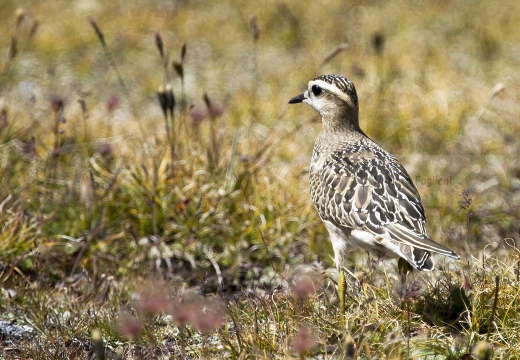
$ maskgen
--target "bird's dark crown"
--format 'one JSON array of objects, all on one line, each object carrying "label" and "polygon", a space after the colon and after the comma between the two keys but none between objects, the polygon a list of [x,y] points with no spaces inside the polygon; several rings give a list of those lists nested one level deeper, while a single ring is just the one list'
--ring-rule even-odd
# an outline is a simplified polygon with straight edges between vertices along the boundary
[{"label": "bird's dark crown", "polygon": [[320,80],[326,82],[326,83],[335,86],[339,90],[345,94],[349,98],[350,98],[354,106],[358,107],[358,99],[356,90],[354,85],[351,80],[341,75],[332,74],[330,75],[321,75],[316,77],[311,80],[312,81]]}]

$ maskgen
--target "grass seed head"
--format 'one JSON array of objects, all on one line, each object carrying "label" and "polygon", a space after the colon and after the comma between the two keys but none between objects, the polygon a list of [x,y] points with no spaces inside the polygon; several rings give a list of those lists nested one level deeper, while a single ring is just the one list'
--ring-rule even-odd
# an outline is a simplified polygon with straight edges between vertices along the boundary
[{"label": "grass seed head", "polygon": [[172,67],[177,74],[181,79],[183,78],[184,74],[183,64],[181,62],[173,61],[172,62]]},{"label": "grass seed head", "polygon": [[223,303],[220,299],[216,298],[205,298],[199,302],[195,308],[194,325],[197,329],[197,330],[203,334],[207,334],[215,329],[219,328],[221,326],[225,323],[227,316],[227,310]]},{"label": "grass seed head", "polygon": [[81,98],[82,99],[78,99],[78,102],[79,104],[83,115],[86,116],[87,114],[87,108],[85,99]]},{"label": "grass seed head", "polygon": [[314,350],[318,343],[313,331],[309,325],[303,325],[295,335],[292,340],[292,345],[293,351],[301,355],[304,355],[313,350]]},{"label": "grass seed head", "polygon": [[103,142],[98,142],[96,145],[95,153],[105,159],[107,159],[111,157],[113,152],[112,147],[110,144],[111,143]]},{"label": "grass seed head", "polygon": [[100,360],[105,358],[105,348],[103,340],[101,333],[98,329],[94,329],[92,332],[92,339],[94,351],[95,355],[96,353],[96,358]]},{"label": "grass seed head", "polygon": [[353,359],[355,356],[355,345],[354,340],[351,335],[350,333],[347,333],[344,340],[345,350],[345,358],[348,359]]},{"label": "grass seed head", "polygon": [[309,297],[313,295],[323,286],[324,282],[323,275],[316,268],[309,266],[301,267],[293,274],[290,280],[289,284],[292,291],[295,296],[299,298],[305,298]]},{"label": "grass seed head", "polygon": [[164,90],[166,98],[166,108],[170,113],[171,116],[173,116],[173,112],[176,104],[172,86],[170,85],[172,84],[167,84]]},{"label": "grass seed head", "polygon": [[16,29],[18,30],[20,27],[25,17],[26,13],[24,9],[22,8],[17,8],[15,12],[16,22]]},{"label": "grass seed head", "polygon": [[89,18],[89,22],[93,28],[99,40],[103,47],[106,47],[106,44],[104,35],[102,31],[95,20],[91,18]]},{"label": "grass seed head", "polygon": [[478,360],[488,360],[492,359],[492,349],[490,345],[487,341],[483,340],[480,340],[474,347],[471,352],[474,358]]},{"label": "grass seed head", "polygon": [[11,42],[8,55],[8,60],[11,61],[17,56],[18,52],[18,43],[16,35],[11,38]]},{"label": "grass seed head", "polygon": [[250,17],[250,24],[254,41],[258,41],[260,34],[260,30],[257,22],[256,15],[255,17],[254,15]]},{"label": "grass seed head", "polygon": [[462,199],[458,201],[459,206],[466,210],[468,210],[472,202],[472,198],[469,197],[469,193],[468,189],[464,189],[461,193],[460,195],[462,198]]},{"label": "grass seed head", "polygon": [[392,294],[394,298],[399,299],[405,301],[416,301],[422,296],[423,292],[423,287],[419,279],[413,279],[410,281],[406,281],[405,283],[401,283],[395,284],[393,290]]},{"label": "grass seed head", "polygon": [[194,303],[190,301],[180,301],[171,305],[169,312],[172,316],[175,323],[176,323],[180,326],[184,326],[193,323],[195,316],[195,310]]},{"label": "grass seed head", "polygon": [[223,106],[214,101],[210,99],[206,92],[205,94],[204,92],[203,99],[206,106],[208,115],[213,119],[220,116],[224,113],[224,109]]},{"label": "grass seed head", "polygon": [[155,35],[155,44],[159,52],[161,59],[164,59],[164,46],[162,38],[159,32],[156,32]]},{"label": "grass seed head", "polygon": [[165,292],[165,287],[160,285],[166,285],[161,282],[159,284],[155,284],[153,280],[149,280],[141,284],[137,299],[137,304],[138,308],[144,315],[148,316],[152,316],[167,310],[169,302],[167,296]]},{"label": "grass seed head", "polygon": [[192,126],[197,126],[201,124],[204,120],[208,118],[209,115],[206,107],[198,105],[192,105],[188,114],[190,121]]},{"label": "grass seed head", "polygon": [[111,95],[106,101],[106,107],[108,112],[112,112],[119,108],[120,104],[120,100],[119,96],[115,95]]},{"label": "grass seed head", "polygon": [[31,22],[29,33],[29,39],[33,38],[35,35],[38,29],[40,24],[38,20],[34,19]]},{"label": "grass seed head", "polygon": [[163,112],[164,116],[167,116],[168,105],[168,101],[166,95],[165,90],[163,86],[160,86],[157,91],[157,94],[160,105]]},{"label": "grass seed head", "polygon": [[137,338],[141,334],[143,327],[143,322],[139,320],[135,317],[129,314],[125,313],[126,314],[121,315],[119,319],[117,328],[119,333],[126,338],[130,340]]},{"label": "grass seed head", "polygon": [[378,55],[382,53],[383,52],[386,39],[384,34],[382,30],[378,30],[373,34],[372,39],[372,45],[375,51]]},{"label": "grass seed head", "polygon": [[181,49],[181,61],[183,64],[185,59],[187,48],[187,47],[186,43],[183,43],[183,45]]},{"label": "grass seed head", "polygon": [[52,109],[56,112],[62,111],[63,110],[65,106],[65,102],[64,98],[58,95],[55,94],[50,97],[50,101]]}]

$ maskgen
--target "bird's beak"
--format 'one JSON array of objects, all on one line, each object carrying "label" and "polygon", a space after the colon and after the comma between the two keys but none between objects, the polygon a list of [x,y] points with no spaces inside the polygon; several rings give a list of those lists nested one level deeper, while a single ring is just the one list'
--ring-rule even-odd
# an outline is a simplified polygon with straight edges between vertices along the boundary
[{"label": "bird's beak", "polygon": [[289,101],[290,104],[299,103],[303,102],[306,98],[304,95],[304,93],[301,94],[295,97],[290,100]]}]

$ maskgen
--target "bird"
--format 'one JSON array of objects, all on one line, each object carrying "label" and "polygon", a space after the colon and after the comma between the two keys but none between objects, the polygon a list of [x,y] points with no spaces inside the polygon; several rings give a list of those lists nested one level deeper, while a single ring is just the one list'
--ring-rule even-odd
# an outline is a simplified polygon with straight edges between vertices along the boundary
[{"label": "bird", "polygon": [[306,103],[319,113],[323,125],[314,145],[309,172],[310,194],[318,214],[328,231],[334,253],[334,262],[338,272],[338,286],[340,313],[345,311],[346,280],[343,265],[346,250],[351,247],[364,249],[380,258],[398,258],[398,268],[406,274],[409,270],[434,271],[433,252],[457,259],[461,259],[453,251],[431,239],[425,229],[426,218],[420,195],[409,174],[397,158],[383,149],[363,132],[359,124],[359,104],[356,90],[352,81],[341,75],[322,75],[309,80],[306,91],[290,100],[289,104]]}]

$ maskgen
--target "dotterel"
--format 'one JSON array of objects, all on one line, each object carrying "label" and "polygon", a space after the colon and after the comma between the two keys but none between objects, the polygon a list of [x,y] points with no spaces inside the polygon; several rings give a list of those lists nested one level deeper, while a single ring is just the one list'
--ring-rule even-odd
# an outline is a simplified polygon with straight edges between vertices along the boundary
[{"label": "dotterel", "polygon": [[429,238],[424,226],[426,221],[424,209],[418,192],[406,170],[394,156],[384,150],[366,135],[359,126],[358,115],[359,106],[356,89],[350,80],[340,75],[321,75],[309,81],[307,91],[289,100],[291,104],[303,102],[314,108],[322,116],[322,127],[314,146],[310,168],[310,192],[317,211],[329,232],[334,252],[334,260],[339,272],[340,308],[344,312],[345,302],[345,276],[342,267],[344,255],[347,246],[361,247],[379,256],[403,259],[414,268],[423,271],[430,271],[434,269],[434,262],[431,256],[432,252],[459,259],[454,252]]}]

